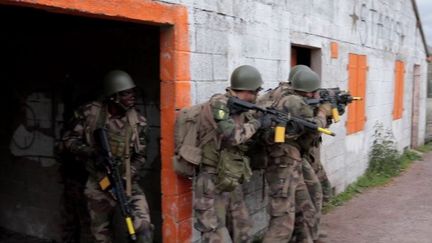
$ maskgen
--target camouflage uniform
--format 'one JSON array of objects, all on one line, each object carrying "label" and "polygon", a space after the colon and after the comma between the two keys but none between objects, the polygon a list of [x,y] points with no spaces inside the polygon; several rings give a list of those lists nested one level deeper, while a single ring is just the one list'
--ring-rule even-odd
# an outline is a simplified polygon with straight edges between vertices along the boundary
[{"label": "camouflage uniform", "polygon": [[[113,156],[121,163],[119,168],[123,168],[123,174],[126,167],[124,161],[126,151],[130,151],[130,156],[132,192],[131,197],[128,198],[130,202],[133,218],[133,223],[137,233],[138,242],[151,242],[152,229],[153,227],[150,222],[149,210],[145,196],[138,184],[139,176],[137,173],[145,161],[146,133],[147,126],[145,118],[137,113],[135,109],[129,109],[123,117],[112,117],[107,110],[107,106],[97,102],[93,102],[80,108],[76,113],[76,123],[72,130],[68,131],[63,138],[65,147],[71,152],[86,162],[86,168],[89,174],[89,177],[86,184],[85,194],[87,198],[89,211],[91,218],[91,228],[93,235],[97,242],[103,243],[112,242],[111,225],[116,202],[111,192],[101,190],[98,183],[105,175],[105,171],[101,168],[97,161],[97,149],[94,144],[93,132],[96,128],[106,126]],[[126,148],[126,144],[130,145],[129,149]]]},{"label": "camouflage uniform", "polygon": [[[325,172],[320,162],[313,160],[315,155],[320,152],[313,149],[318,146],[320,140],[320,134],[316,132],[309,132],[311,131],[303,133],[297,140],[302,158],[302,166],[303,178],[306,185],[309,196],[314,206],[315,212],[312,210],[304,210],[302,204],[302,200],[296,200],[297,207],[296,210],[296,217],[295,228],[293,236],[293,242],[311,242],[319,239],[319,226],[320,222],[323,198],[323,190],[318,173],[321,175],[326,173]],[[303,117],[315,122],[319,127],[327,127],[327,117],[323,116],[322,113],[317,114],[317,110],[315,110],[304,102],[304,98],[298,95],[294,95],[298,101],[296,105],[293,105],[297,102],[290,101],[288,102],[292,103],[290,112],[294,115]],[[314,215],[315,223],[311,225],[307,219],[312,217],[312,212]]]},{"label": "camouflage uniform", "polygon": [[[227,242],[246,242],[250,241],[250,230],[252,225],[247,208],[245,204],[241,184],[249,179],[252,173],[250,169],[248,158],[245,155],[246,148],[244,144],[256,131],[261,124],[251,116],[249,112],[245,112],[238,114],[230,114],[230,110],[227,106],[227,100],[235,93],[228,89],[228,93],[215,95],[209,101],[210,116],[208,122],[214,124],[214,126],[204,126],[200,129],[199,133],[201,137],[207,136],[212,133],[214,138],[202,147],[203,152],[201,165],[194,186],[194,210],[196,219],[195,228],[202,233],[202,242],[226,243]],[[223,159],[231,163],[227,167],[236,166],[236,173],[228,174],[226,168],[221,168]],[[228,229],[228,225],[232,225],[232,229]]]},{"label": "camouflage uniform", "polygon": [[[301,144],[299,144],[299,136],[305,132],[290,136],[285,143],[279,144],[272,143],[272,137],[264,138],[267,142],[268,164],[266,171],[266,176],[270,189],[270,195],[269,212],[271,217],[269,227],[264,237],[264,242],[287,242],[291,239],[294,228],[294,224],[296,217],[296,213],[302,215],[302,223],[306,225],[310,232],[317,227],[318,220],[318,216],[316,208],[310,196],[306,182],[315,179],[308,173],[303,174],[303,171],[310,172],[312,171],[309,164],[303,160],[301,153]],[[273,93],[271,98],[273,107],[284,112],[288,112],[294,115],[313,119],[313,114],[309,114],[309,107],[300,96],[294,94],[287,83],[282,83]],[[262,104],[269,101],[263,101]],[[268,97],[262,97],[267,99]]]}]

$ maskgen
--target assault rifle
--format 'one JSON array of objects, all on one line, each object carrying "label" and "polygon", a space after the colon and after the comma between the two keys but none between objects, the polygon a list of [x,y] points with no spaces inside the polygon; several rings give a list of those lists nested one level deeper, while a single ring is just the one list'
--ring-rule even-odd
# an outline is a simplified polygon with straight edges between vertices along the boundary
[{"label": "assault rifle", "polygon": [[132,222],[132,216],[130,206],[125,193],[123,180],[120,173],[120,164],[113,158],[110,145],[108,139],[106,128],[99,128],[94,131],[94,137],[97,144],[99,145],[100,153],[103,159],[103,165],[105,168],[107,176],[102,179],[99,183],[102,189],[102,190],[111,189],[117,201],[126,224],[129,236],[132,241],[136,241],[136,236],[135,229]]},{"label": "assault rifle", "polygon": [[263,113],[264,114],[268,114],[272,116],[272,120],[276,122],[275,133],[275,142],[284,142],[285,136],[285,132],[293,134],[300,126],[313,131],[317,131],[328,135],[335,136],[335,133],[327,129],[319,127],[318,125],[313,122],[304,119],[299,117],[294,116],[289,113],[282,112],[275,109],[271,107],[267,108],[263,108],[258,106],[254,104],[240,99],[236,97],[230,97],[228,101],[228,108],[236,110],[255,110]]},{"label": "assault rifle", "polygon": [[341,90],[337,87],[338,88],[319,89],[318,91],[321,98],[315,99],[307,99],[307,104],[315,106],[321,104],[329,102],[332,108],[332,117],[335,123],[336,122],[340,121],[340,117],[345,111],[344,105],[346,106],[354,101],[358,100],[362,100],[362,97],[358,97],[352,96],[349,92]]}]

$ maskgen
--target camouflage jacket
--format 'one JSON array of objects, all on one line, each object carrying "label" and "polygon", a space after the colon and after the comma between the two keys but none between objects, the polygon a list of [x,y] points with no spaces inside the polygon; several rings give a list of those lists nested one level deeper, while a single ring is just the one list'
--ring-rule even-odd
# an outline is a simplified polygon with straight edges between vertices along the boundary
[{"label": "camouflage jacket", "polygon": [[94,141],[93,133],[96,128],[106,126],[110,144],[113,155],[118,162],[124,164],[126,149],[126,143],[129,143],[129,152],[131,160],[132,181],[136,181],[139,178],[137,173],[145,162],[146,138],[147,128],[146,119],[134,109],[129,110],[123,117],[114,117],[109,114],[106,106],[99,102],[93,102],[79,108],[74,115],[72,129],[66,132],[62,139],[65,149],[74,154],[81,160],[86,160],[86,167],[91,177],[98,180],[105,175],[104,171],[98,165],[96,160],[97,156],[97,148]]},{"label": "camouflage jacket", "polygon": [[[301,117],[313,122],[322,127],[327,127],[327,118],[316,111],[317,110],[306,103],[305,98],[297,94],[291,88],[289,84],[285,82],[281,82],[277,88],[268,92],[259,98],[258,104],[262,106],[271,106],[281,111],[290,113],[294,116]],[[286,143],[296,147],[301,152],[305,152],[309,151],[311,147],[317,145],[320,139],[321,134],[317,132],[305,130],[301,132],[301,133],[291,137],[286,142]],[[266,138],[265,141],[271,141],[273,138]],[[279,144],[275,144],[276,148]]]},{"label": "camouflage jacket", "polygon": [[243,155],[247,149],[245,144],[256,132],[260,125],[259,121],[254,118],[251,112],[245,112],[238,114],[231,114],[227,104],[229,97],[233,96],[234,92],[228,89],[226,94],[217,94],[211,97],[209,101],[213,121],[212,122],[216,124],[216,128],[204,129],[200,129],[201,137],[213,132],[216,139],[212,140],[203,146],[203,163],[212,166],[216,166],[219,159],[221,148],[229,149],[231,152]]}]

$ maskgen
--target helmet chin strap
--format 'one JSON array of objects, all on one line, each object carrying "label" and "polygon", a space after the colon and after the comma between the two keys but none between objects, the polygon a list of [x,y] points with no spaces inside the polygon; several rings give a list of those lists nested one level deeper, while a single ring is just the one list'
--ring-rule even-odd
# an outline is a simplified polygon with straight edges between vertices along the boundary
[{"label": "helmet chin strap", "polygon": [[126,112],[132,107],[130,107],[126,106],[120,102],[119,97],[118,99],[118,94],[116,94],[115,97],[111,97],[109,100],[113,103],[119,108],[120,108],[121,111]]}]

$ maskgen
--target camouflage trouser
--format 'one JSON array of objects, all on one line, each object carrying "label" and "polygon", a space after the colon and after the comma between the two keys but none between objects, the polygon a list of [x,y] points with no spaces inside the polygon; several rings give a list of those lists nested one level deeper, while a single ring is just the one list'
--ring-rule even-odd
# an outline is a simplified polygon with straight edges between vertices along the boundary
[{"label": "camouflage trouser", "polygon": [[308,217],[311,215],[315,215],[314,211],[314,207],[308,193],[306,185],[303,179],[301,161],[291,159],[286,156],[282,158],[274,158],[270,157],[270,162],[265,174],[270,190],[269,207],[270,221],[269,226],[264,236],[263,242],[273,243],[274,242],[289,242],[292,236],[296,214],[296,204],[300,203],[302,210],[309,212],[303,220],[309,225],[314,225],[316,222],[314,217]]},{"label": "camouflage trouser", "polygon": [[194,209],[196,220],[194,227],[201,232],[202,242],[218,243],[241,242],[249,242],[251,237],[250,232],[252,225],[247,208],[245,204],[241,185],[231,192],[219,192],[216,188],[215,184],[217,176],[214,171],[210,171],[202,167],[195,182],[194,189]]},{"label": "camouflage trouser", "polygon": [[306,157],[310,163],[321,184],[323,195],[323,203],[325,203],[329,202],[329,201],[333,195],[332,187],[325,170],[321,162],[320,157],[320,147],[313,147],[310,152],[308,156],[306,156]]},{"label": "camouflage trouser", "polygon": [[[318,178],[310,164],[306,159],[303,159],[302,166],[303,178],[305,183],[307,187],[307,191],[302,191],[296,192],[296,212],[295,227],[292,242],[300,242],[304,243],[311,242],[318,239],[319,235],[319,225],[321,216],[322,202],[322,190],[320,182]],[[313,208],[310,207],[312,201]]]},{"label": "camouflage trouser", "polygon": [[[117,202],[115,201],[110,193],[100,190],[98,183],[90,178],[87,182],[85,192],[88,202],[88,206],[91,219],[91,231],[97,243],[109,243],[113,242],[113,224],[112,220],[114,215],[115,209]],[[144,194],[137,184],[132,184],[132,195],[129,199],[133,218],[133,225],[134,225],[137,237],[137,242],[152,242],[152,233],[153,227],[150,222],[149,208]],[[115,222],[118,223],[125,223],[124,222]]]}]

